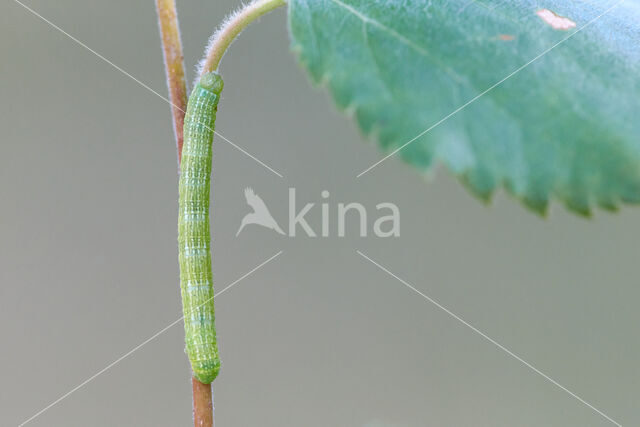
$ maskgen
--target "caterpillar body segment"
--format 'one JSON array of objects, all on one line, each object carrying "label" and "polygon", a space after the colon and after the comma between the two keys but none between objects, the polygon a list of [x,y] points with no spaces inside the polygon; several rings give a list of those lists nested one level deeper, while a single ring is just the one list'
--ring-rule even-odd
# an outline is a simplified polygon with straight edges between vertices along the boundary
[{"label": "caterpillar body segment", "polygon": [[216,72],[205,74],[194,88],[189,98],[184,121],[181,172],[179,182],[179,213],[178,232],[180,280],[184,319],[186,351],[190,361],[194,377],[204,384],[211,383],[218,374],[220,367],[215,325],[214,294],[211,261],[209,210],[211,169],[212,163],[212,145],[217,107],[223,85],[221,78]]}]

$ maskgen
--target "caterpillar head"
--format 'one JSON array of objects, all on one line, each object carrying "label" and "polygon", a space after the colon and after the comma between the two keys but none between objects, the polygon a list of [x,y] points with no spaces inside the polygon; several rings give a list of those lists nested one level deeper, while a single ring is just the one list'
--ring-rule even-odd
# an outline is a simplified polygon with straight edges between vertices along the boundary
[{"label": "caterpillar head", "polygon": [[200,85],[204,88],[209,90],[217,94],[220,94],[223,88],[224,84],[222,79],[220,75],[216,72],[207,72],[201,77],[200,81]]}]

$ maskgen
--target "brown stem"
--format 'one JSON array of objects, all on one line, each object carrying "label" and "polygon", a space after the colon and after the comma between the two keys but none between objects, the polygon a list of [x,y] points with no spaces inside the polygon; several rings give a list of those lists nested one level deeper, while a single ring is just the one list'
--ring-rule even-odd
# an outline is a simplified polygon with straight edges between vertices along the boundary
[{"label": "brown stem", "polygon": [[211,384],[204,384],[192,377],[193,401],[194,427],[213,427],[214,424],[212,391]]},{"label": "brown stem", "polygon": [[[183,56],[175,0],[156,0],[156,5],[161,35],[165,68],[173,119],[173,125],[176,141],[178,162],[180,164],[183,141],[183,124],[187,101]],[[192,377],[193,393],[193,414],[195,427],[214,427],[211,385],[201,383]]]},{"label": "brown stem", "polygon": [[178,162],[180,162],[183,142],[183,125],[187,102],[182,46],[177,18],[177,14],[175,0],[156,0],[156,6],[161,34],[166,76],[169,90],[169,95],[172,106],[173,126],[176,139]]}]

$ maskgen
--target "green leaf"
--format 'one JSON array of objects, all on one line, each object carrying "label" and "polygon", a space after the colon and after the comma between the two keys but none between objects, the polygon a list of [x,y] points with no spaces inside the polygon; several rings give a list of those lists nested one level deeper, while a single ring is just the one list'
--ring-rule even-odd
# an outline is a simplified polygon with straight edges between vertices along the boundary
[{"label": "green leaf", "polygon": [[293,48],[314,81],[326,84],[339,107],[353,112],[362,132],[375,135],[387,153],[413,140],[396,154],[411,164],[425,170],[441,160],[477,195],[486,200],[501,185],[535,211],[544,213],[552,196],[562,200],[572,210],[587,216],[595,204],[613,210],[622,202],[640,203],[640,4],[637,0],[593,1],[539,0],[534,1],[426,0],[383,1],[361,0],[290,0],[289,22]]}]

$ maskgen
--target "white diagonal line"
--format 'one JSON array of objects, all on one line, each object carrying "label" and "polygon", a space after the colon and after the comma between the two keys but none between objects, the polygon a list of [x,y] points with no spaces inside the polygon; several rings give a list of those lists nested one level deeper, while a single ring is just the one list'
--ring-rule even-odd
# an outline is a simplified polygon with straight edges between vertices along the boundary
[{"label": "white diagonal line", "polygon": [[[173,103],[167,98],[131,74],[73,36],[25,4],[18,0],[12,0],[16,3],[72,40],[114,68],[163,100],[173,107],[184,113],[185,111]],[[242,148],[228,139],[218,132],[205,125],[203,125],[221,138],[237,149],[263,166],[281,178],[283,178],[283,175],[276,171]]]},{"label": "white diagonal line", "polygon": [[390,271],[360,251],[356,250],[358,254],[398,281],[436,306],[458,321],[472,330],[503,351],[535,372],[582,403],[618,427],[622,427],[622,425],[592,405],[576,394],[559,383],[555,380],[532,365],[510,350],[490,337],[480,330],[469,323],[436,301]]},{"label": "white diagonal line", "polygon": [[[147,344],[177,324],[184,320],[185,316],[184,315],[151,336],[111,363],[63,395],[29,418],[17,426],[22,427],[49,409],[68,397],[75,392],[117,364]],[[215,294],[213,298],[217,297],[251,274],[265,265],[284,252],[280,251],[257,266]],[[210,299],[197,306],[198,307],[207,303]]]},{"label": "white diagonal line", "polygon": [[215,131],[214,131],[218,136],[237,149],[249,157],[281,178],[283,178],[283,175],[278,172],[257,158],[239,146],[228,139],[222,135]]},{"label": "white diagonal line", "polygon": [[568,40],[576,34],[596,21],[608,13],[623,2],[625,0],[620,0],[612,6],[577,29],[572,33],[515,70],[485,90],[468,101],[445,116],[437,122],[418,134],[410,140],[400,146],[384,157],[361,172],[356,177],[358,178],[371,170],[409,145],[462,110],[518,73],[542,57],[561,44]]}]

